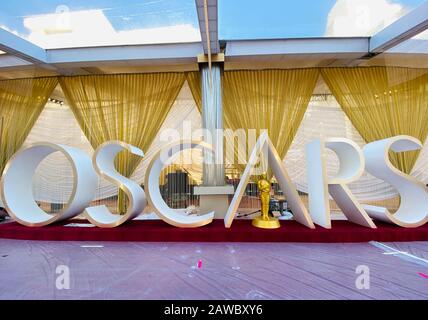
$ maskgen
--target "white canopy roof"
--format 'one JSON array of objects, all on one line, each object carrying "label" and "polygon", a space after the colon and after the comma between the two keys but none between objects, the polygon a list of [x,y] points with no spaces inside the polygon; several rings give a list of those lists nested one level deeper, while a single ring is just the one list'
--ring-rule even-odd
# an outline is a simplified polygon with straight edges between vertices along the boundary
[{"label": "white canopy roof", "polygon": [[223,52],[225,56],[225,69],[248,68],[288,68],[322,66],[397,65],[416,67],[428,67],[428,33],[424,32],[428,25],[428,2],[423,0],[310,0],[291,1],[281,0],[252,1],[248,0],[145,0],[141,1],[121,0],[97,0],[88,2],[84,0],[50,0],[42,1],[28,0],[25,5],[15,1],[0,2],[0,78],[16,78],[37,76],[110,73],[197,70],[197,55]]}]

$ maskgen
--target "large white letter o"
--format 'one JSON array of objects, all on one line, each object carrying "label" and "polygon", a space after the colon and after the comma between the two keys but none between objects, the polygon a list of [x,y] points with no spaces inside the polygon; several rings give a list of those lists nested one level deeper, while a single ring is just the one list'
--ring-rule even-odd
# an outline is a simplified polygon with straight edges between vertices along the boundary
[{"label": "large white letter o", "polygon": [[[98,181],[89,156],[81,150],[76,148],[52,143],[43,142],[34,144],[27,148],[17,152],[9,161],[4,170],[0,185],[1,191],[1,198],[10,216],[15,220],[21,224],[32,227],[44,226],[55,222],[71,218],[82,212],[89,204],[95,196]],[[74,183],[72,193],[68,202],[62,211],[55,214],[49,214],[42,210],[35,201],[33,196],[32,183],[33,176],[37,167],[46,157],[55,152],[61,152],[70,162],[72,166]]]}]

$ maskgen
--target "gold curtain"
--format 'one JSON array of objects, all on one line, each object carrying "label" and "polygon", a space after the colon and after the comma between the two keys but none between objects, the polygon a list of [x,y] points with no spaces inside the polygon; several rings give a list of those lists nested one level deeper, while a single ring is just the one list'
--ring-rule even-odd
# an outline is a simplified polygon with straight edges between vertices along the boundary
[{"label": "gold curtain", "polygon": [[57,78],[53,77],[47,78],[22,79],[12,80],[4,80],[0,81],[0,144],[1,148],[0,155],[0,170],[3,171],[6,164],[10,157],[21,147],[44,107],[48,99],[58,82]]},{"label": "gold curtain", "polygon": [[200,113],[202,113],[202,100],[201,83],[201,79],[200,74],[197,70],[196,72],[188,72],[186,75],[186,79],[187,81],[193,97]]},{"label": "gold curtain", "polygon": [[[59,81],[72,110],[84,133],[94,148],[109,140],[118,140],[126,142],[138,147],[146,152],[160,129],[176,98],[185,80],[185,73],[153,73],[148,74],[99,75],[91,76],[61,77]],[[116,160],[116,167],[121,174],[128,177],[132,174],[142,159],[125,151],[119,154]],[[123,194],[119,191],[119,205],[118,209],[122,214],[126,209]]]},{"label": "gold curtain", "polygon": [[[320,72],[316,69],[294,69],[292,70],[271,70],[249,71],[225,71],[223,79],[223,104],[225,129],[229,128],[233,130],[241,129],[256,129],[258,135],[261,129],[266,129],[272,142],[278,151],[279,155],[283,158],[292,142],[306,110],[318,78]],[[243,166],[238,164],[238,168],[242,171]]]},{"label": "gold curtain", "polygon": [[[357,67],[355,68],[323,68],[321,72],[327,84],[348,117],[365,141],[369,142],[401,134],[414,136],[424,143],[428,132],[428,69],[414,69],[394,67]],[[419,151],[399,153],[390,152],[390,158],[395,166],[406,173],[410,173],[418,157]]]}]

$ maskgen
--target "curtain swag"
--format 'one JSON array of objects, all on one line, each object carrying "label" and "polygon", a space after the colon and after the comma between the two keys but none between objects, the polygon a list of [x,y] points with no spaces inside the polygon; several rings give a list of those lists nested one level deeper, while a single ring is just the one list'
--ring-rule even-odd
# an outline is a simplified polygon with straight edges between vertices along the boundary
[{"label": "curtain swag", "polygon": [[[185,80],[185,73],[156,73],[151,74],[137,74],[115,75],[60,77],[59,81],[69,104],[78,122],[89,141],[94,148],[109,140],[119,140],[133,145],[146,152],[162,125],[174,102]],[[116,165],[121,174],[128,177],[132,174],[142,159],[125,151],[118,154]],[[126,209],[124,194],[119,192],[119,211],[123,213]]]},{"label": "curtain swag", "polygon": [[[424,144],[428,131],[428,73],[426,69],[416,69],[392,67],[360,67],[358,68],[325,68],[321,69],[322,76],[335,97],[350,120],[366,142],[370,142],[397,135],[408,135],[418,138]],[[412,151],[399,153],[390,152],[391,161],[395,166],[406,173],[410,173],[417,159],[419,151]]]},{"label": "curtain swag", "polygon": [[1,150],[0,157],[0,170],[3,172],[5,165],[12,155],[17,152],[24,142],[42,111],[48,99],[52,93],[58,82],[57,77],[48,77],[46,78],[23,79],[11,80],[4,80],[0,81],[0,146]]}]

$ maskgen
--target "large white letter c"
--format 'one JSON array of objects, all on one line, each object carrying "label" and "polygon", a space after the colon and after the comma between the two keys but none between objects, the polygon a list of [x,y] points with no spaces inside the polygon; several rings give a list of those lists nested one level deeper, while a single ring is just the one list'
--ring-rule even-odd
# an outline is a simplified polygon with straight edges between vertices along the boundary
[{"label": "large white letter c", "polygon": [[[162,150],[155,156],[150,164],[147,172],[145,176],[145,181],[144,186],[147,193],[148,200],[151,205],[158,216],[167,223],[177,227],[199,227],[211,223],[214,217],[214,212],[210,212],[199,216],[187,216],[183,213],[181,213],[176,210],[172,209],[166,204],[161,195],[159,185],[159,177],[165,165],[179,152],[186,149],[190,149],[200,147],[213,152],[212,146],[206,143],[202,142],[182,141],[184,142],[176,142],[169,145]],[[166,154],[168,158],[164,162],[160,154]]]}]

